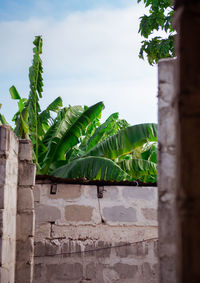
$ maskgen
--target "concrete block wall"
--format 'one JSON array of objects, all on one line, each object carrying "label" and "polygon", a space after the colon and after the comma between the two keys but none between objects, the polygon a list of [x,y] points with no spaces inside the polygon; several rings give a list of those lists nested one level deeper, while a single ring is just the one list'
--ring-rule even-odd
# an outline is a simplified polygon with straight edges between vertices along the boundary
[{"label": "concrete block wall", "polygon": [[19,145],[18,141],[16,137],[10,130],[8,126],[1,126],[0,129],[0,282],[5,283],[14,283],[15,277],[15,268],[16,246],[16,225],[17,203],[17,197],[18,175],[18,151]]},{"label": "concrete block wall", "polygon": [[15,283],[31,283],[33,280],[33,271],[34,249],[35,218],[33,188],[35,184],[35,179],[36,169],[35,164],[32,163],[32,143],[28,140],[19,140],[19,166],[18,181],[17,204],[17,226],[16,247],[17,245],[16,254],[16,276]]},{"label": "concrete block wall", "polygon": [[34,236],[34,203],[32,187],[34,186],[35,178],[35,166],[32,162],[32,146],[30,142],[26,140],[18,140],[14,133],[10,129],[8,126],[2,125],[4,126],[0,126],[0,283],[32,283],[33,275]]},{"label": "concrete block wall", "polygon": [[[115,186],[101,187],[80,185],[58,184],[52,184],[47,180],[45,181],[38,181],[34,189],[35,211],[36,216],[35,239],[34,278],[34,282],[40,283],[49,282],[55,283],[60,282],[117,282],[154,283],[158,282],[157,259],[157,187],[129,187]],[[103,191],[103,197],[98,199],[98,190]]]},{"label": "concrete block wall", "polygon": [[159,143],[158,150],[158,163],[159,167],[158,174],[158,192],[159,198],[158,211],[159,233],[159,253],[160,275],[160,282],[167,283],[176,283],[176,253],[177,255],[176,246],[176,181],[177,177],[176,172],[177,160],[176,156],[177,146],[176,115],[177,115],[176,106],[176,93],[175,89],[176,69],[176,59],[164,59],[159,61],[158,66],[158,122],[158,139]]},{"label": "concrete block wall", "polygon": [[32,144],[26,140],[18,140],[8,126],[0,126],[0,247],[0,283],[30,283],[35,282],[40,283],[83,282],[117,282],[154,283],[158,282],[157,259],[157,187],[103,187],[62,184],[55,184],[48,180],[40,181],[35,187],[35,166],[32,162]]}]

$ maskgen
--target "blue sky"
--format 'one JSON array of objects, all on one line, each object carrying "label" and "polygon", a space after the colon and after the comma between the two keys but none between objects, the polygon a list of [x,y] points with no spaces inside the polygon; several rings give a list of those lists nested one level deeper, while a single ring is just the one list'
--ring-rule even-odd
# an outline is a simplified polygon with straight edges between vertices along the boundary
[{"label": "blue sky", "polygon": [[132,124],[157,121],[157,67],[149,67],[148,63],[138,58],[139,49],[142,38],[138,35],[139,19],[145,12],[145,8],[135,0],[30,0],[22,1],[0,0],[0,35],[1,39],[0,52],[0,101],[3,105],[1,111],[10,122],[13,113],[17,110],[16,102],[11,100],[9,94],[9,87],[14,84],[23,98],[27,97],[29,89],[28,70],[32,60],[32,42],[35,35],[42,35],[44,43],[42,56],[44,71],[44,92],[41,104],[43,108],[58,96],[62,97],[65,105],[72,104],[91,105],[99,101],[104,101],[106,107],[103,115],[103,119],[107,118],[110,113],[120,112],[120,117],[125,119]]}]

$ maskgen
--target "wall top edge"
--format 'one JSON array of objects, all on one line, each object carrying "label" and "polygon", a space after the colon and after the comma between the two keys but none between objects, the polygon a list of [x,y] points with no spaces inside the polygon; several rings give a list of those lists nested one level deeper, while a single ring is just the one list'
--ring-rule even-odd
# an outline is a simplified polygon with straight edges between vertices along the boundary
[{"label": "wall top edge", "polygon": [[161,59],[158,61],[158,65],[164,63],[166,63],[171,62],[169,63],[173,62],[176,62],[177,61],[177,57],[172,57],[174,58],[165,58]]},{"label": "wall top edge", "polygon": [[97,181],[99,180],[93,181],[87,181],[83,179],[64,179],[46,175],[37,175],[36,178],[36,184],[51,184],[55,183],[62,184],[68,184],[87,185],[106,186],[123,186],[142,187],[157,187],[157,183],[145,183],[133,181],[132,182],[128,181],[115,182],[111,181]]}]

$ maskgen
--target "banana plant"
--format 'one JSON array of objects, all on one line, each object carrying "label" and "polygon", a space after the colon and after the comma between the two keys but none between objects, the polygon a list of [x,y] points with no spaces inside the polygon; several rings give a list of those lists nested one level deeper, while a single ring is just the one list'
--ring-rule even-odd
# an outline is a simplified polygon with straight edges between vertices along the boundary
[{"label": "banana plant", "polygon": [[[8,123],[6,119],[3,114],[0,113],[0,125],[8,125]],[[2,105],[1,103],[0,106],[0,110],[2,106]]]},{"label": "banana plant", "polygon": [[[37,165],[37,173],[51,175],[62,178],[83,178],[89,180],[104,180],[108,181],[139,180],[143,182],[156,182],[157,174],[157,125],[149,123],[131,126],[124,120],[119,119],[119,113],[112,113],[102,125],[100,120],[102,112],[105,106],[102,101],[91,106],[74,106],[62,107],[62,100],[59,96],[42,111],[39,102],[43,94],[42,61],[40,57],[42,53],[42,37],[37,35],[34,41],[33,56],[33,63],[29,70],[30,91],[27,99],[21,97],[15,86],[11,86],[10,91],[11,98],[17,101],[18,105],[18,109],[13,118],[15,125],[14,131],[19,138],[27,138],[31,140],[33,144],[33,153],[34,161]],[[7,124],[5,117],[0,114],[0,124]],[[53,111],[56,115],[56,117],[51,116]]]},{"label": "banana plant", "polygon": [[40,168],[38,160],[39,158],[39,149],[43,136],[48,130],[50,126],[48,122],[53,121],[51,116],[51,112],[58,112],[62,106],[62,101],[61,97],[57,97],[44,111],[41,111],[39,100],[42,96],[43,90],[43,80],[42,75],[43,71],[42,62],[40,56],[42,53],[42,36],[36,36],[33,42],[34,46],[33,51],[33,61],[31,66],[29,69],[29,74],[30,90],[28,98],[22,98],[14,85],[10,87],[9,91],[12,99],[17,100],[18,104],[18,110],[13,117],[15,125],[14,133],[20,138],[24,138],[29,139],[33,142],[33,158],[36,164],[38,170]]},{"label": "banana plant", "polygon": [[[149,160],[144,160],[144,154],[147,144],[156,142],[157,138],[157,124],[141,124],[126,128],[109,137],[105,140],[93,146],[90,150],[83,153],[70,162],[63,160],[55,164],[58,168],[53,167],[55,169],[49,173],[55,177],[70,178],[82,178],[98,180],[115,180],[119,181],[126,180],[136,180],[138,179],[145,182],[156,182],[157,171],[156,167],[157,167],[156,163]],[[134,155],[134,151],[143,147],[139,158],[126,158]],[[94,133],[94,139],[96,136]],[[143,158],[141,157],[143,152]],[[99,130],[102,128],[101,125]]]}]

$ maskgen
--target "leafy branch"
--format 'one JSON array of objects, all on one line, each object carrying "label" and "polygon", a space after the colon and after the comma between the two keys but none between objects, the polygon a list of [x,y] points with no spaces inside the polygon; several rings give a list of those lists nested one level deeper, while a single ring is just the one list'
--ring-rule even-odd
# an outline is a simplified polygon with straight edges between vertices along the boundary
[{"label": "leafy branch", "polygon": [[[172,0],[137,0],[138,3],[144,1],[145,7],[149,7],[149,15],[145,15],[139,18],[141,19],[139,29],[139,33],[146,39],[141,42],[142,44],[139,53],[139,58],[144,59],[145,54],[150,65],[156,64],[161,58],[167,58],[175,56],[174,43],[174,34],[175,32],[172,26],[172,17],[174,13],[172,4]],[[153,31],[163,30],[166,34],[166,39],[159,36],[152,37]]]}]

